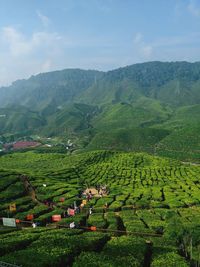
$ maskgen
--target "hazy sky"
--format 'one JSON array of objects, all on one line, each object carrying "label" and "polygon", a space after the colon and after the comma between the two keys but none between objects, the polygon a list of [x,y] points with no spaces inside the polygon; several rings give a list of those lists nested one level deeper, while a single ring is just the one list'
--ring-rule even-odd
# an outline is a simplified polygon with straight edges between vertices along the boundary
[{"label": "hazy sky", "polygon": [[14,80],[21,78],[26,78],[33,74],[54,70],[68,68],[77,68],[107,70],[139,62],[156,60],[167,61],[187,60],[192,62],[200,60],[200,0],[0,0],[0,85],[10,84]]}]

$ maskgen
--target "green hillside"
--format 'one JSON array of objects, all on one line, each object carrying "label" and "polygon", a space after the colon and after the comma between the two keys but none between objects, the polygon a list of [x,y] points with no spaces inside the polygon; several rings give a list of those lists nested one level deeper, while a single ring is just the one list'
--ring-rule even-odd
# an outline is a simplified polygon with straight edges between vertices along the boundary
[{"label": "green hillside", "polygon": [[14,82],[9,88],[1,88],[1,95],[0,106],[5,106],[11,103],[25,105],[32,108],[36,108],[42,110],[52,105],[60,105],[73,101],[86,103],[92,105],[97,104],[101,105],[107,103],[114,103],[122,101],[134,102],[138,97],[143,96],[150,97],[171,105],[180,106],[198,104],[200,100],[199,86],[200,82],[200,63],[176,62],[147,62],[133,65],[107,72],[87,71],[76,69],[72,69],[41,74],[34,76],[27,80],[21,80]]},{"label": "green hillside", "polygon": [[111,128],[110,130],[104,131],[100,131],[93,137],[91,141],[87,147],[87,149],[110,149],[126,151],[146,151],[150,153],[154,153],[155,145],[161,140],[166,137],[170,133],[166,130],[149,128],[130,128],[128,127],[124,129],[122,128],[115,129]]},{"label": "green hillside", "polygon": [[0,106],[4,107],[9,104],[14,104],[23,105],[31,109],[36,110],[43,111],[48,114],[48,112],[53,113],[56,109],[58,107],[63,104],[70,103],[74,99],[77,94],[79,94],[100,78],[102,75],[102,73],[97,71],[87,71],[76,69],[67,69],[69,70],[56,71],[37,75],[32,77],[27,80],[19,80],[13,83],[10,87],[6,88],[1,88],[1,93]]},{"label": "green hillside", "polygon": [[153,127],[167,130],[171,132],[168,136],[163,139],[156,147],[156,152],[160,155],[179,158],[183,160],[192,161],[199,161],[200,149],[200,105],[195,105],[191,106],[187,106],[179,108],[173,114],[167,122],[158,125]]},{"label": "green hillside", "polygon": [[35,129],[40,128],[46,125],[46,121],[44,117],[42,116],[37,112],[32,111],[25,107],[21,106],[12,105],[12,107],[6,108],[1,108],[0,111],[0,134],[11,133],[17,134],[19,133],[23,134],[32,133]]},{"label": "green hillside", "polygon": [[158,126],[159,127],[169,129],[177,129],[195,126],[198,126],[200,122],[200,116],[199,118],[200,110],[200,104],[196,105],[188,106],[186,106],[178,108],[175,111],[170,118],[170,119],[163,123]]},{"label": "green hillside", "polygon": [[91,102],[100,104],[103,103],[108,103],[112,101],[125,101],[134,102],[139,96],[143,95],[160,100],[166,104],[169,104],[175,106],[179,106],[195,104],[199,103],[200,99],[199,84],[200,86],[200,63],[176,62],[148,62],[146,63],[136,64],[105,73],[98,82],[83,93],[83,100],[89,103]]},{"label": "green hillside", "polygon": [[72,69],[41,74],[34,76],[27,80],[16,81],[9,87],[0,89],[0,129],[1,139],[5,139],[5,135],[12,135],[15,140],[19,137],[36,135],[42,138],[52,137],[63,143],[70,139],[75,144],[74,149],[84,149],[88,150],[105,149],[132,151],[146,151],[155,154],[168,156],[194,162],[199,162],[199,133],[200,73],[200,63],[176,62],[149,62],[133,65],[107,72],[87,71],[76,69]]},{"label": "green hillside", "polygon": [[166,121],[173,111],[169,108],[157,101],[150,98],[142,97],[133,104],[131,104],[124,102],[122,102],[115,104],[108,105],[103,108],[103,110],[99,116],[92,121],[94,125],[98,130],[104,128],[125,128],[128,126],[137,127],[141,126],[142,127],[149,126],[161,122]]},{"label": "green hillside", "polygon": [[[168,158],[154,157],[144,153],[129,153],[109,151],[96,151],[71,155],[51,153],[39,153],[35,151],[30,152],[9,154],[0,157],[0,189],[1,193],[0,216],[8,216],[24,221],[28,214],[33,214],[35,222],[41,225],[33,230],[28,223],[22,222],[18,224],[18,228],[1,228],[0,253],[0,261],[29,267],[34,266],[42,267],[47,266],[128,266],[142,267],[146,264],[151,267],[167,266],[171,267],[178,266],[185,267],[199,264],[200,246],[199,218],[200,190],[199,185],[200,167],[187,165]],[[87,187],[91,188],[97,185],[105,185],[109,190],[107,194],[94,196],[74,217],[65,217],[64,215],[70,205],[81,203],[84,198],[81,194]],[[20,178],[22,173],[28,175],[29,190],[27,190],[26,183]],[[56,223],[52,221],[52,215],[62,215],[62,220]],[[16,203],[16,211],[8,211],[9,203]],[[69,224],[73,221],[77,225],[77,229],[69,229]],[[46,205],[45,201],[54,203],[53,207]],[[91,231],[91,226],[95,226],[97,231]],[[91,215],[89,211],[90,206],[94,207]],[[62,197],[65,202],[60,202]]]},{"label": "green hillside", "polygon": [[50,136],[61,135],[65,134],[65,135],[74,133],[77,134],[81,133],[83,131],[91,128],[91,119],[99,113],[99,110],[97,106],[94,106],[85,104],[77,103],[73,103],[75,104],[68,105],[62,108],[58,109],[55,113],[48,117],[47,121],[48,121],[47,125],[48,126],[43,129],[43,133],[45,133]]}]

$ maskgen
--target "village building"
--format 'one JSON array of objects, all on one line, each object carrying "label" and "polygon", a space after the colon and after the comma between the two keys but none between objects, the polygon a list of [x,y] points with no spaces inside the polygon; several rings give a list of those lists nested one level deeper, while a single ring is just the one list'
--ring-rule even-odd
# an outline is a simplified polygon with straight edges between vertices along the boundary
[{"label": "village building", "polygon": [[23,149],[31,147],[36,147],[42,144],[38,143],[40,142],[30,141],[18,141],[16,142],[7,144],[3,144],[5,145],[3,146],[5,150],[14,150]]}]

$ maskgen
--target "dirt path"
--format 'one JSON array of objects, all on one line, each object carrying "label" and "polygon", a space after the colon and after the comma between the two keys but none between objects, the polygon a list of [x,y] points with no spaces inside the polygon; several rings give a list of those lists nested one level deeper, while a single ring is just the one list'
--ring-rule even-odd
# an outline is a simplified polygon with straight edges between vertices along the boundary
[{"label": "dirt path", "polygon": [[29,180],[28,176],[25,175],[21,175],[20,178],[24,186],[26,193],[31,197],[34,202],[36,202],[40,203],[39,199],[38,201],[35,191],[35,190]]}]

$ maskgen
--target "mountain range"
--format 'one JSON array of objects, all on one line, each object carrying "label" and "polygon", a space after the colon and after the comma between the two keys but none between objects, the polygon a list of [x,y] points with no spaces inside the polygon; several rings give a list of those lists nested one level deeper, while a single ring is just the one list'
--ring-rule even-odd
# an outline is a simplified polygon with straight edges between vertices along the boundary
[{"label": "mountain range", "polygon": [[72,139],[77,149],[91,150],[95,149],[109,149],[131,151],[145,151],[155,154],[178,158],[183,160],[198,161],[200,152],[200,62],[193,63],[183,62],[148,62],[129,66],[106,72],[90,70],[70,69],[39,74],[26,80],[18,80],[8,87],[0,87],[0,136],[10,135],[25,136],[36,134],[41,136],[52,137],[56,136],[63,140]]}]

